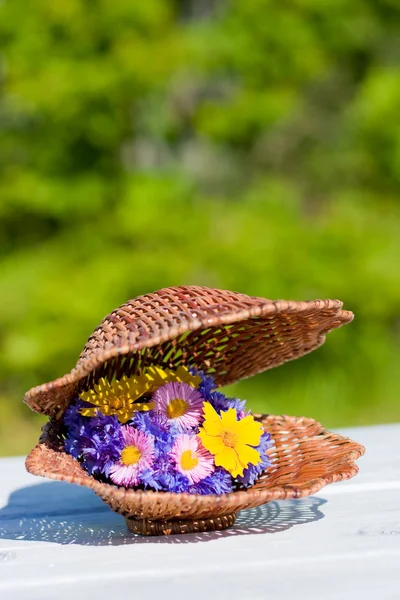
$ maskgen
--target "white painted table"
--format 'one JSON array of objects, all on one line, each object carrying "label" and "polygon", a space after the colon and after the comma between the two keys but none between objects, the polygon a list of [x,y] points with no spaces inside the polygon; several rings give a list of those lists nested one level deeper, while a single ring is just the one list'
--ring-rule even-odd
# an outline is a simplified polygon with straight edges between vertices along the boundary
[{"label": "white painted table", "polygon": [[143,538],[127,533],[123,519],[114,513],[89,490],[70,485],[36,478],[25,472],[23,458],[0,459],[0,599],[61,600],[137,598],[152,599],[255,599],[278,598],[338,600],[400,600],[400,424],[348,430],[343,432],[366,446],[368,452],[359,462],[360,474],[353,480],[328,486],[315,497],[294,501],[273,502],[260,508],[241,513],[234,528],[223,532],[171,537]]}]

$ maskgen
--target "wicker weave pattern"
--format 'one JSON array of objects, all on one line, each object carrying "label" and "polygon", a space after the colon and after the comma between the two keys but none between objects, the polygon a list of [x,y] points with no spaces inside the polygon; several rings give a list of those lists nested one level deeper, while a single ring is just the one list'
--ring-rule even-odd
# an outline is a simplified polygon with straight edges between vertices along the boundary
[{"label": "wicker weave pattern", "polygon": [[[319,423],[311,419],[280,416],[256,415],[266,430],[271,433],[275,445],[271,455],[273,465],[260,478],[252,488],[220,496],[207,496],[158,492],[128,490],[98,481],[89,476],[73,458],[62,450],[62,442],[59,433],[59,423],[50,423],[45,426],[41,442],[32,450],[26,461],[27,470],[33,474],[86,486],[92,489],[116,512],[133,519],[155,521],[213,519],[227,515],[233,515],[239,510],[255,507],[272,500],[308,496],[318,491],[327,484],[353,477],[359,471],[354,462],[364,453],[364,448],[356,442],[325,430]],[[131,529],[138,531],[140,526],[132,524]],[[218,521],[218,528],[223,528],[224,521]],[[165,524],[155,528],[160,533]],[[192,530],[200,530],[198,522]],[[148,534],[152,529],[156,526],[148,526]],[[147,529],[143,523],[143,533]],[[229,525],[231,517],[225,522]]]},{"label": "wicker weave pattern", "polygon": [[75,393],[90,386],[102,376],[110,377],[138,373],[147,365],[156,364],[173,368],[181,364],[193,364],[209,373],[213,373],[218,386],[225,385],[297,358],[313,350],[325,342],[325,333],[352,320],[352,312],[342,310],[342,303],[337,300],[319,300],[308,302],[273,301],[228,291],[193,286],[167,288],[129,301],[106,317],[89,339],[75,367],[70,374],[32,389],[25,396],[25,401],[35,411],[59,418]]}]

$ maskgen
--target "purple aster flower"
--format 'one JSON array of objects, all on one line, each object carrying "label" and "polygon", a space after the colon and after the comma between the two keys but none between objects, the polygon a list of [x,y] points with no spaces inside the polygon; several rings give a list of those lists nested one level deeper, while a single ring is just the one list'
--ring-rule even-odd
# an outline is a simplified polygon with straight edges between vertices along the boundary
[{"label": "purple aster flower", "polygon": [[123,441],[123,446],[118,461],[110,467],[110,477],[113,482],[120,486],[129,487],[136,486],[142,482],[142,471],[150,468],[154,461],[155,452],[154,447],[154,440],[153,436],[133,427],[130,425],[123,425],[121,429]]},{"label": "purple aster flower", "polygon": [[177,437],[171,452],[171,457],[174,461],[176,470],[185,476],[189,480],[191,484],[195,484],[204,479],[214,471],[214,457],[202,446],[200,438],[194,435],[182,434]]},{"label": "purple aster flower", "polygon": [[176,382],[170,382],[156,389],[152,397],[154,404],[154,411],[161,414],[165,418],[172,424],[185,429],[198,426],[202,415],[202,409],[204,400],[199,391],[186,383]]},{"label": "purple aster flower", "polygon": [[261,460],[257,465],[249,464],[248,468],[244,469],[243,475],[237,477],[237,481],[241,483],[245,487],[249,487],[253,485],[257,479],[271,464],[271,460],[267,454],[267,450],[273,446],[273,442],[269,433],[265,432],[261,436],[259,445],[255,449],[259,452]]}]

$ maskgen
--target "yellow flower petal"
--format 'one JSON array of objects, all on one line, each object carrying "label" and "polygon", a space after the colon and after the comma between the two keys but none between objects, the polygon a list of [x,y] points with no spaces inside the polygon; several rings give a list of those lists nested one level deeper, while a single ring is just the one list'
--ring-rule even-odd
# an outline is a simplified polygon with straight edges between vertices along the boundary
[{"label": "yellow flower petal", "polygon": [[146,402],[144,403],[134,403],[132,407],[133,409],[133,411],[149,411],[153,409],[154,407],[154,402]]},{"label": "yellow flower petal", "polygon": [[238,462],[236,468],[234,469],[230,472],[233,478],[235,478],[239,476],[243,476],[244,474],[244,469],[243,465],[240,464],[240,462]]},{"label": "yellow flower petal", "polygon": [[261,424],[255,421],[253,415],[249,415],[237,422],[238,428],[237,427],[238,440],[240,444],[247,444],[251,446],[257,446],[260,442],[260,438],[263,431]]},{"label": "yellow flower petal", "polygon": [[154,379],[158,379],[162,381],[165,381],[167,377],[165,370],[164,370],[160,367],[153,365],[155,366],[150,366],[147,372],[148,375]]},{"label": "yellow flower petal", "polygon": [[226,447],[224,447],[224,450],[215,456],[215,466],[221,466],[225,469],[232,474],[237,471],[238,467],[240,468],[240,465],[238,465],[237,455],[234,449]]},{"label": "yellow flower petal", "polygon": [[236,409],[230,407],[227,411],[223,411],[221,414],[222,426],[223,430],[230,431],[233,433],[238,433],[238,425]]},{"label": "yellow flower petal", "polygon": [[209,435],[215,436],[216,435],[220,435],[222,430],[222,422],[220,417],[212,405],[208,402],[204,402],[203,409],[205,420],[203,424],[203,427]]},{"label": "yellow flower petal", "polygon": [[223,443],[221,436],[213,436],[208,434],[206,430],[201,429],[198,435],[199,435],[203,445],[210,453],[215,455],[221,452],[225,449],[225,445]]},{"label": "yellow flower petal", "polygon": [[204,421],[203,426],[203,428],[209,436],[221,436],[221,426],[217,423],[210,421]]},{"label": "yellow flower petal", "polygon": [[145,374],[141,376],[145,384],[146,389],[149,391],[153,391],[166,383],[170,380],[169,376],[168,371],[156,366],[151,366],[146,372]]},{"label": "yellow flower petal", "polygon": [[[119,412],[118,415],[118,420],[123,424],[127,423],[132,417],[132,413],[131,412],[127,413],[125,412],[123,413]],[[110,412],[109,414],[111,414]]]},{"label": "yellow flower petal", "polygon": [[238,444],[235,449],[238,455],[240,463],[246,468],[250,464],[257,465],[260,461],[260,455],[258,451],[251,447],[243,444]]},{"label": "yellow flower petal", "polygon": [[186,383],[192,386],[193,387],[198,388],[201,382],[201,377],[197,375],[193,375],[191,374],[186,366],[179,366],[177,370],[176,371],[176,377],[177,377],[179,381]]},{"label": "yellow flower petal", "polygon": [[80,410],[80,414],[82,414],[82,416],[89,417],[93,417],[97,416],[97,408],[93,407],[94,408],[85,407]]},{"label": "yellow flower petal", "polygon": [[231,433],[238,437],[239,437],[239,422],[237,419],[236,408],[229,408],[228,410],[221,413],[221,425],[222,431],[226,431]]}]

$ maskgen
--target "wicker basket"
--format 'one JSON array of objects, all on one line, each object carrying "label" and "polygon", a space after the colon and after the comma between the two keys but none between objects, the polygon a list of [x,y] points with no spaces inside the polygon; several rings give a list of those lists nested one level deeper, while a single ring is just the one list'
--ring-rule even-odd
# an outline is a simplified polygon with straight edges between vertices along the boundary
[{"label": "wicker basket", "polygon": [[342,310],[342,302],[329,300],[306,302],[273,301],[232,292],[194,286],[169,288],[131,300],[107,316],[89,339],[74,369],[68,374],[54,381],[34,388],[26,393],[25,402],[34,410],[50,417],[39,443],[27,457],[26,466],[30,473],[90,487],[117,512],[124,516],[131,531],[147,535],[195,532],[223,529],[232,525],[239,510],[254,507],[272,500],[305,496],[315,493],[326,484],[354,476],[358,470],[354,462],[364,451],[362,445],[327,431],[313,419],[256,415],[273,438],[272,465],[250,489],[219,496],[129,490],[101,482],[88,475],[77,461],[63,451],[61,435],[61,416],[74,396],[92,385],[101,377],[118,377],[139,373],[152,364],[172,368],[182,365],[194,365],[213,376],[219,387],[300,357],[323,344],[328,331],[352,321],[352,312]]}]

